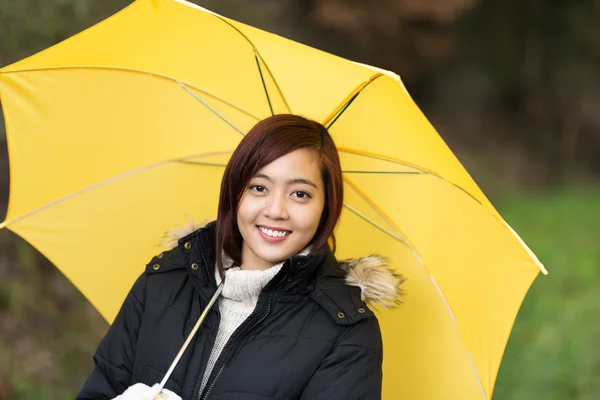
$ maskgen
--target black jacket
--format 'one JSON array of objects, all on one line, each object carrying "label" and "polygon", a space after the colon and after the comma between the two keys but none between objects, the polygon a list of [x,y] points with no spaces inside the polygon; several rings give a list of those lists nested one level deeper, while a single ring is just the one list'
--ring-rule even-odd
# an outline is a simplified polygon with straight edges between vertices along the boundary
[{"label": "black jacket", "polygon": [[[383,349],[379,325],[373,313],[361,299],[361,289],[349,284],[360,285],[363,289],[362,297],[366,300],[378,297],[392,301],[398,294],[396,277],[385,268],[393,292],[381,293],[382,282],[368,282],[368,278],[385,276],[377,259],[370,257],[351,262],[338,263],[331,253],[320,252],[309,255],[288,257],[279,272],[261,293],[255,310],[231,337],[216,363],[204,392],[200,394],[199,389],[210,352],[216,336],[220,318],[217,306],[213,307],[165,386],[186,400],[209,399],[213,400],[322,399],[330,400],[381,399]],[[95,367],[76,399],[83,400],[113,399],[131,385],[140,382],[150,385],[160,382],[195,323],[216,289],[214,274],[215,256],[215,223],[211,224],[180,239],[177,247],[152,259],[129,293],[120,311],[94,355]]]}]

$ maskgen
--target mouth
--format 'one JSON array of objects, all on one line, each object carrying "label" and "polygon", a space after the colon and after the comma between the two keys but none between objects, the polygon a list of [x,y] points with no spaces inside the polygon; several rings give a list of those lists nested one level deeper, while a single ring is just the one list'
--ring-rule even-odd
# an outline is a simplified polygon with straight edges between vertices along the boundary
[{"label": "mouth", "polygon": [[259,230],[266,238],[274,240],[282,240],[284,239],[292,233],[292,231],[275,228],[262,226],[260,225],[256,225]]}]

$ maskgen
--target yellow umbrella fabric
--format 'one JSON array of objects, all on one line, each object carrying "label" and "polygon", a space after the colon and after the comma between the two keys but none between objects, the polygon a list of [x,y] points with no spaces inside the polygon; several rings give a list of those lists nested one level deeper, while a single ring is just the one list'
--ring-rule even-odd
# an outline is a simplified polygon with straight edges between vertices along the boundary
[{"label": "yellow umbrella fabric", "polygon": [[377,309],[384,335],[384,399],[490,399],[503,352],[518,309],[528,289],[543,266],[504,221],[414,103],[396,74],[355,63],[225,18],[187,2],[176,0],[138,0],[122,11],[70,39],[0,70],[0,96],[6,121],[11,180],[9,207],[3,227],[12,230],[37,248],[76,285],[110,323],[127,292],[147,261],[160,251],[159,242],[165,231],[187,220],[215,219],[223,166],[241,138],[258,120],[277,113],[296,113],[322,122],[328,126],[341,153],[346,193],[345,207],[338,230],[338,259],[376,253],[389,257],[392,266],[407,278],[405,303],[397,310]]}]

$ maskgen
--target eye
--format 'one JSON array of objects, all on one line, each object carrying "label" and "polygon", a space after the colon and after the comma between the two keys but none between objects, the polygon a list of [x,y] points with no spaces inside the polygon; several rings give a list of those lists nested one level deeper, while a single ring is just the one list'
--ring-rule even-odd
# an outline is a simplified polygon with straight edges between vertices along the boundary
[{"label": "eye", "polygon": [[300,191],[296,191],[292,193],[294,196],[300,199],[307,199],[311,198],[310,194],[306,193],[308,192]]},{"label": "eye", "polygon": [[253,192],[262,194],[267,192],[267,188],[261,185],[251,185],[249,188],[249,190]]}]

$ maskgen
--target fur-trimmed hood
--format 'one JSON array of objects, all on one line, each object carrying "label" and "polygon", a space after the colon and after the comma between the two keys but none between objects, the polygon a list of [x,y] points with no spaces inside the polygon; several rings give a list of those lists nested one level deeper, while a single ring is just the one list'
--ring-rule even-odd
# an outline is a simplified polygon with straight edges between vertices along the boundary
[{"label": "fur-trimmed hood", "polygon": [[[404,281],[404,277],[392,270],[389,266],[387,259],[378,255],[370,255],[365,257],[340,260],[338,262],[339,267],[345,272],[345,283],[350,286],[358,287],[361,291],[361,300],[368,304],[377,304],[388,308],[392,308],[400,304],[402,301],[403,292],[401,286]],[[210,221],[205,221],[198,223],[190,220],[188,224],[184,226],[171,229],[164,235],[161,247],[168,249],[176,247],[180,239],[205,226]]]}]

